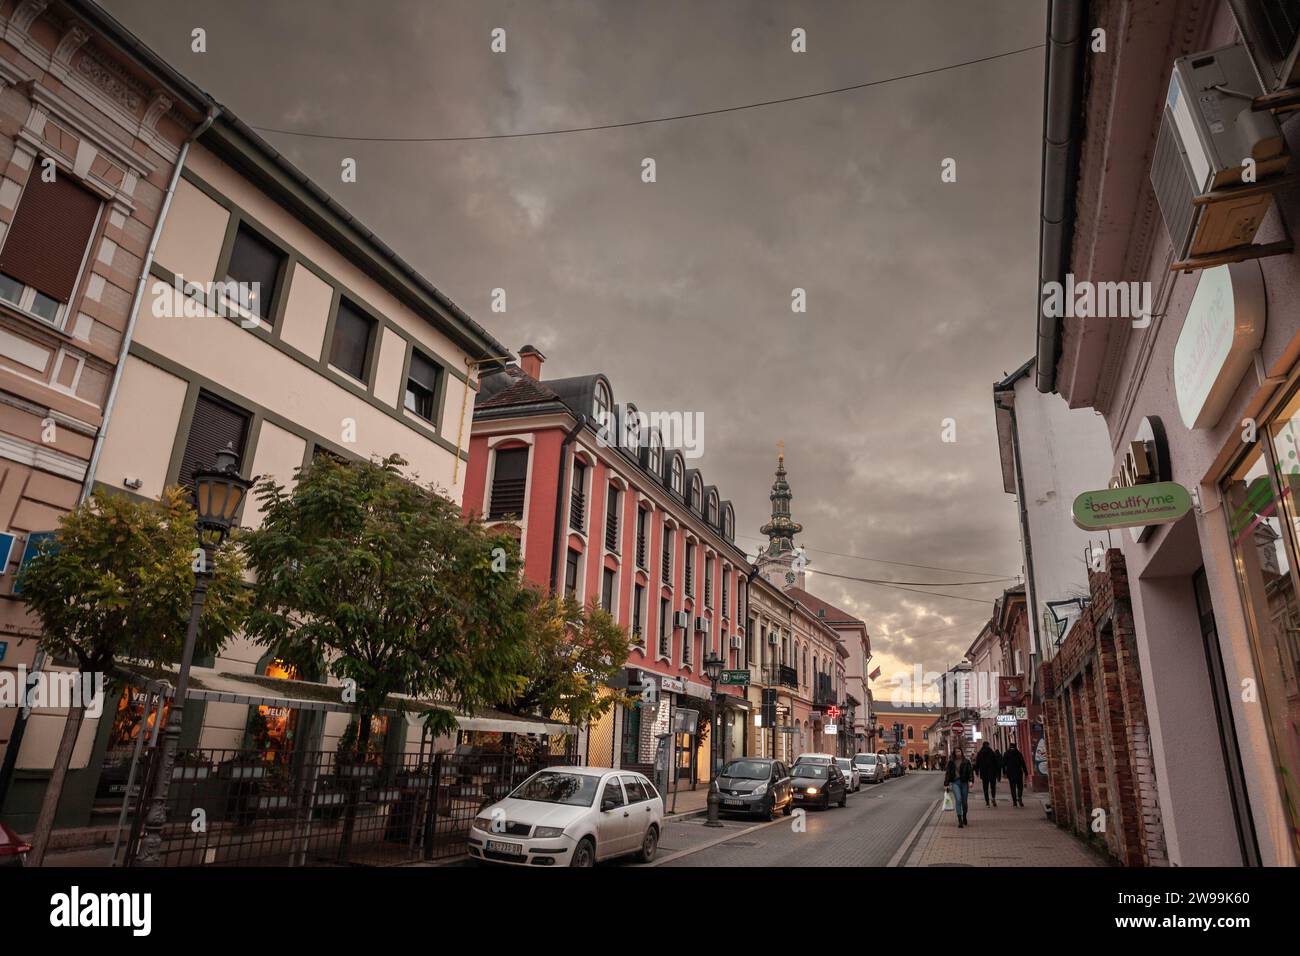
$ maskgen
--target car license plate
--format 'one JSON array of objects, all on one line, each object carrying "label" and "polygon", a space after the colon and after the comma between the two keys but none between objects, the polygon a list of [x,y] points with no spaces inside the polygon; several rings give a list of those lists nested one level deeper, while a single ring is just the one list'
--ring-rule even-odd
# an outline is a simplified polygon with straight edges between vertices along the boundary
[{"label": "car license plate", "polygon": [[805,799],[805,794],[796,792],[793,796],[795,800],[801,800]]},{"label": "car license plate", "polygon": [[523,855],[523,847],[519,844],[488,840],[486,848],[490,851],[510,855],[514,855],[519,856]]},{"label": "car license plate", "polygon": [[744,801],[739,799],[724,799],[724,805],[731,806],[744,806]]}]

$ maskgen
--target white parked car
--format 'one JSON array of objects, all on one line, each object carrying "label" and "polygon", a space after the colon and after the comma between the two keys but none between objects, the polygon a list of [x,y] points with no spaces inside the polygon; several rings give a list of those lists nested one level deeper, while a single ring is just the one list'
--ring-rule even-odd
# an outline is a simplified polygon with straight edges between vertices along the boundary
[{"label": "white parked car", "polygon": [[795,766],[801,763],[807,763],[825,765],[829,765],[835,763],[836,758],[833,754],[825,753],[816,753],[811,752],[799,754],[794,762]]},{"label": "white parked car", "polygon": [[635,853],[640,862],[650,862],[655,856],[663,823],[663,806],[658,791],[647,777],[635,772],[583,766],[556,766],[533,774],[502,800],[483,808],[475,819],[468,836],[468,856],[473,860],[524,866],[593,866],[596,862]]},{"label": "white parked car", "polygon": [[867,753],[859,753],[853,757],[854,768],[858,771],[860,779],[870,783],[880,783],[888,779],[889,773],[885,760],[875,754]]},{"label": "white parked car", "polygon": [[836,757],[834,762],[840,769],[845,777],[851,792],[858,792],[861,786],[860,773],[858,769],[848,757]]}]

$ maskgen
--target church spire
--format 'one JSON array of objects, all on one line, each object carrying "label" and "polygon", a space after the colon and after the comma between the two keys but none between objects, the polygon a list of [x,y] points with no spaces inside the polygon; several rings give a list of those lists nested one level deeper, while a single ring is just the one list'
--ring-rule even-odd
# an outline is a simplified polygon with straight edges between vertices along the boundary
[{"label": "church spire", "polygon": [[778,464],[770,497],[772,504],[771,520],[760,528],[761,533],[769,538],[769,544],[765,550],[767,555],[774,557],[791,554],[796,550],[793,540],[794,535],[802,531],[802,526],[791,519],[790,504],[792,496],[784,464],[784,442],[779,442]]}]

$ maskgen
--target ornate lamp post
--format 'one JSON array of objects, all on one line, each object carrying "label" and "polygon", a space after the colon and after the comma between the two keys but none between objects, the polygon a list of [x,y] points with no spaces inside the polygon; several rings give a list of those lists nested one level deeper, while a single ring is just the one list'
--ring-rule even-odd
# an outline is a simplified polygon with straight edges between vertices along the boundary
[{"label": "ornate lamp post", "polygon": [[166,822],[168,794],[182,726],[182,718],[202,611],[211,577],[215,554],[229,533],[252,482],[239,476],[239,455],[229,446],[215,454],[215,468],[195,471],[193,501],[196,512],[196,527],[202,558],[196,571],[191,613],[184,642],[175,692],[162,735],[160,761],[153,782],[143,836],[136,863],[142,866],[158,866],[161,862],[162,832]]},{"label": "ornate lamp post", "polygon": [[718,827],[722,826],[719,816],[721,798],[719,789],[718,778],[721,767],[721,739],[722,725],[717,687],[725,664],[724,660],[713,650],[703,663],[705,672],[711,683],[711,696],[713,707],[714,734],[713,739],[710,788],[707,797],[707,815],[706,826]]}]

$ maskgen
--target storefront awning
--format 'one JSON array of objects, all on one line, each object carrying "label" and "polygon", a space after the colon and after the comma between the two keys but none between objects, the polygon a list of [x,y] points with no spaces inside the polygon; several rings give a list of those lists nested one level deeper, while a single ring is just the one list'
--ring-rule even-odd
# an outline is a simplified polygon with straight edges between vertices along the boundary
[{"label": "storefront awning", "polygon": [[[342,713],[356,713],[355,705],[342,701],[342,686],[248,674],[236,674],[203,667],[192,667],[186,699],[191,700]],[[487,708],[469,714],[453,714],[460,730],[544,734],[576,734],[576,728],[533,716],[521,716]],[[127,664],[117,667],[118,674],[130,683],[163,693],[168,698],[172,697],[178,674],[175,668],[156,668]],[[376,716],[398,716],[404,714],[424,714],[436,710],[449,711],[446,706],[401,695],[390,695],[385,706],[377,710]]]}]

